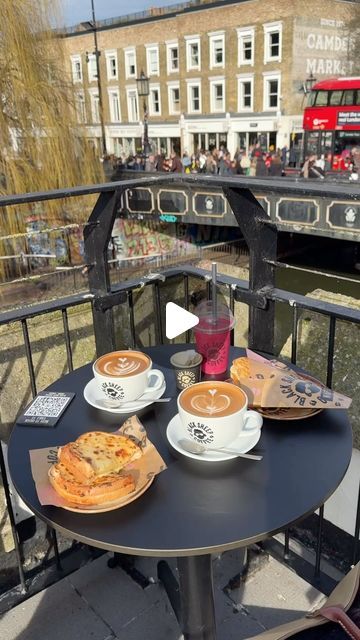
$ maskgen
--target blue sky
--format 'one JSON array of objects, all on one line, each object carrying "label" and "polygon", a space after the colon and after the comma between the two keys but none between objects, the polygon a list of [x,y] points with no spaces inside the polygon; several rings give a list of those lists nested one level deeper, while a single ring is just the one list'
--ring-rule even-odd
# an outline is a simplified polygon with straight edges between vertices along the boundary
[{"label": "blue sky", "polygon": [[[124,0],[94,0],[96,20],[107,18],[143,11],[151,7],[169,6],[174,4],[178,4],[182,0],[132,0],[128,2]],[[91,6],[91,0],[59,0],[62,6],[64,21],[67,26],[73,25],[79,22],[90,20],[92,15]]]}]

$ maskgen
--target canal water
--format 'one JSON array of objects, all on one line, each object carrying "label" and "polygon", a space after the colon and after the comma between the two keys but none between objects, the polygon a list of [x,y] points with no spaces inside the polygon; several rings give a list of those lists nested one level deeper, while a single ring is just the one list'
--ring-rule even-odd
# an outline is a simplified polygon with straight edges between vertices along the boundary
[{"label": "canal water", "polygon": [[[332,255],[320,256],[310,255],[294,260],[287,260],[289,267],[276,269],[276,287],[303,295],[310,294],[315,290],[320,289],[333,294],[338,294],[360,301],[360,273],[347,258],[340,246],[339,250]],[[276,311],[277,327],[277,346],[283,345],[292,330],[292,318],[291,309],[286,304],[279,304]],[[335,296],[332,302],[337,303]],[[338,300],[339,304],[343,304],[343,301]]]}]

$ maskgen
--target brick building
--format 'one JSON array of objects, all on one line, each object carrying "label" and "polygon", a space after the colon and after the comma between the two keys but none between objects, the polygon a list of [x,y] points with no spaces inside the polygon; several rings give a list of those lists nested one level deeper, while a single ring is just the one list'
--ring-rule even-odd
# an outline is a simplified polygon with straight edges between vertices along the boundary
[{"label": "brick building", "polygon": [[[75,86],[78,120],[88,141],[101,153],[101,136],[105,135],[107,151],[116,155],[133,153],[141,148],[143,132],[143,104],[137,93],[136,79],[142,70],[149,78],[149,95],[147,99],[149,118],[149,136],[153,150],[169,154],[173,146],[190,153],[197,149],[225,144],[232,154],[239,147],[246,147],[259,140],[264,147],[301,144],[305,79],[312,73],[318,80],[327,76],[351,75],[352,42],[345,27],[353,17],[357,0],[194,0],[182,4],[97,22],[95,35],[92,23],[82,23],[67,30],[64,36],[69,75]],[[100,83],[97,76],[95,37],[99,55]],[[99,106],[99,85],[101,90],[103,118]]]}]

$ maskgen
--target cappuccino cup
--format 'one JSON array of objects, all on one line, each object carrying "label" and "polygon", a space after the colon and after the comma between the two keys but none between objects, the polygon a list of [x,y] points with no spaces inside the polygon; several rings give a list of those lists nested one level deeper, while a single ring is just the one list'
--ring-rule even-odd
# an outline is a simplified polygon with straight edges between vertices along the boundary
[{"label": "cappuccino cup", "polygon": [[98,388],[101,392],[105,404],[115,407],[128,402],[135,401],[145,394],[160,389],[164,383],[164,375],[160,370],[152,369],[152,361],[147,355],[139,351],[130,350],[112,352],[101,356],[93,363],[93,373],[96,380]]},{"label": "cappuccino cup", "polygon": [[217,381],[205,381],[193,385],[182,391],[178,397],[178,409],[184,436],[210,449],[227,447],[239,436],[244,436],[255,434],[261,427],[263,421],[261,415],[254,411],[248,409],[248,398],[242,389],[230,383]]}]

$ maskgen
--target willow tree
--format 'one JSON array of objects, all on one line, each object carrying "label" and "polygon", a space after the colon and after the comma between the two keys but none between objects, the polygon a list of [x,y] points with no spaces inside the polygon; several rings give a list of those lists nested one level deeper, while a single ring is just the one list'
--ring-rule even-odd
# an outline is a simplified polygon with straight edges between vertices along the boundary
[{"label": "willow tree", "polygon": [[[74,93],[64,57],[63,41],[55,27],[59,15],[58,6],[54,0],[0,0],[1,27],[0,32],[0,195],[49,190],[103,181],[101,165],[92,150],[86,144],[77,125]],[[45,215],[49,224],[63,223],[66,210],[67,221],[79,222],[87,218],[93,200],[79,203],[70,201],[48,201],[36,210]],[[24,231],[24,219],[34,208],[30,206],[26,212],[23,205],[15,211],[8,208],[1,208],[0,236]],[[0,242],[0,254],[4,254],[3,243]]]}]

